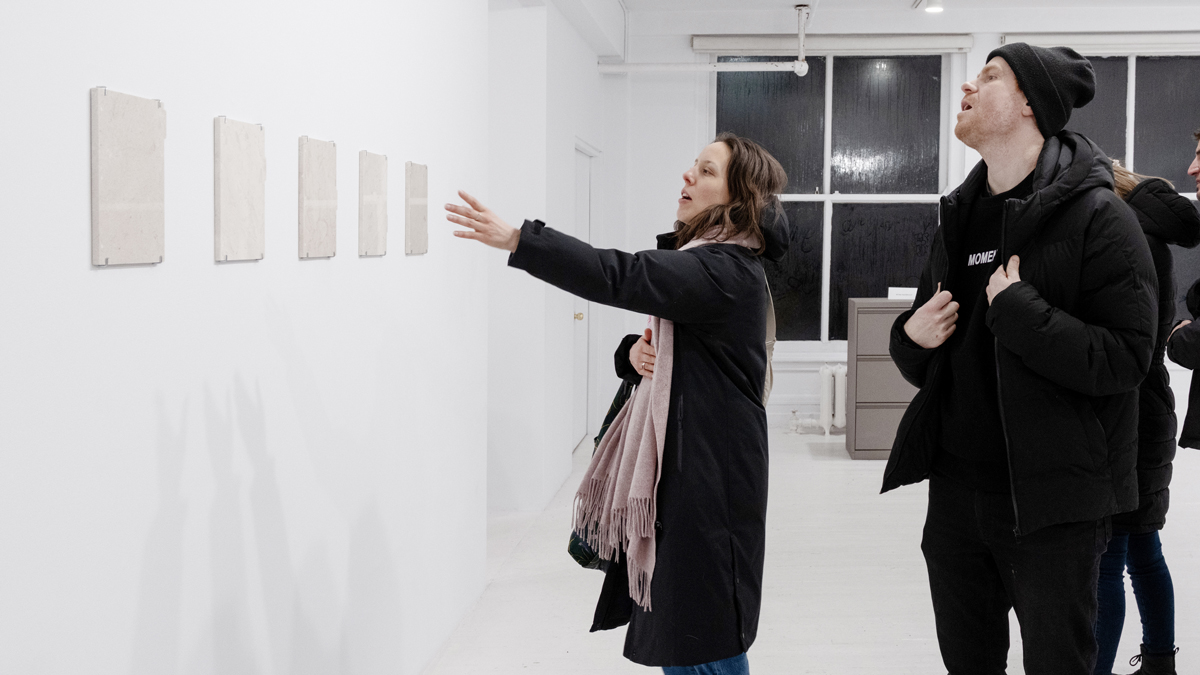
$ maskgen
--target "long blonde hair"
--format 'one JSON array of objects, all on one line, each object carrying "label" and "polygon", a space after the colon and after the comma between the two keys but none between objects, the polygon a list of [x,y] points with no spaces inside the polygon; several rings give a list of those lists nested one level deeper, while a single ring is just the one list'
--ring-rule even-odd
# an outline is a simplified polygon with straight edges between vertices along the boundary
[{"label": "long blonde hair", "polygon": [[1113,159],[1114,190],[1123,200],[1127,200],[1132,191],[1141,183],[1152,178],[1157,178],[1165,182],[1174,187],[1170,181],[1161,178],[1143,175],[1134,172],[1127,169],[1120,164],[1119,160]]}]

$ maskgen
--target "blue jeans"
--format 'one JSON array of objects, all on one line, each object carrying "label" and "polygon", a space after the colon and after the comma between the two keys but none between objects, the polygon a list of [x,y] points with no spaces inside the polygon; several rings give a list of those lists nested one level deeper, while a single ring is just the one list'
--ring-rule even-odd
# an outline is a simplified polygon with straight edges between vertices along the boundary
[{"label": "blue jeans", "polygon": [[749,666],[747,657],[745,653],[733,657],[695,666],[663,667],[664,675],[749,675]]},{"label": "blue jeans", "polygon": [[1095,629],[1099,650],[1095,673],[1110,674],[1113,667],[1125,617],[1124,572],[1127,566],[1142,623],[1144,652],[1151,654],[1168,654],[1174,652],[1174,597],[1172,580],[1161,549],[1159,533],[1155,531],[1147,534],[1114,533],[1106,553],[1102,556],[1098,586],[1098,615]]}]

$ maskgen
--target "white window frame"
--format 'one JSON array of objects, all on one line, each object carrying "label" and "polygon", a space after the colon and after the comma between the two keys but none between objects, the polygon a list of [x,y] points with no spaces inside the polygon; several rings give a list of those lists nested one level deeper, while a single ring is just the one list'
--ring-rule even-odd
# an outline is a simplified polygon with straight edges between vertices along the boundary
[{"label": "white window frame", "polygon": [[[846,341],[829,339],[833,205],[840,203],[938,203],[941,197],[966,179],[966,148],[951,135],[960,97],[956,95],[958,83],[967,80],[967,54],[975,47],[972,35],[806,35],[806,54],[826,57],[825,107],[822,194],[780,194],[782,201],[824,202],[820,340],[781,342],[778,352],[823,353],[830,357],[845,353]],[[908,195],[886,194],[830,194],[832,151],[832,100],[833,70],[838,56],[901,56],[906,55],[939,55],[943,56],[940,145],[939,193]],[[1136,59],[1141,56],[1200,56],[1200,32],[1135,33],[1009,33],[1001,36],[1001,44],[1024,42],[1038,46],[1069,46],[1088,57],[1128,57],[1126,151],[1127,167],[1135,171]],[[795,35],[743,35],[739,36],[697,35],[692,37],[693,52],[709,55],[712,63],[720,56],[794,56],[799,43]],[[716,133],[717,73],[709,75],[708,122],[698,143],[707,144]],[[1195,192],[1179,193],[1195,201]]]},{"label": "white window frame", "polygon": [[[1125,166],[1131,171],[1136,171],[1135,136],[1137,59],[1141,57],[1164,56],[1200,56],[1200,32],[1146,32],[1142,33],[1011,33],[1001,35],[1001,44],[1020,42],[1042,47],[1061,46],[1070,47],[1086,57],[1126,57],[1128,61],[1126,103],[1126,131]],[[1194,192],[1179,192],[1194,202],[1197,198]]]},{"label": "white window frame", "polygon": [[[956,87],[953,82],[965,80],[966,54],[974,45],[970,35],[902,35],[898,36],[806,36],[806,51],[808,55],[825,57],[824,140],[822,163],[822,189],[820,194],[781,194],[780,199],[786,202],[823,202],[820,336],[819,340],[781,341],[777,351],[809,354],[826,353],[844,360],[848,343],[844,340],[830,340],[832,242],[834,205],[851,203],[938,203],[949,187],[956,186],[965,178],[965,156],[961,144],[951,142],[951,125],[959,100],[954,94]],[[939,149],[939,192],[927,194],[859,194],[831,193],[832,153],[832,119],[834,70],[838,56],[903,56],[908,55],[942,56]],[[713,63],[721,56],[790,56],[795,54],[796,37],[772,36],[693,36],[693,50],[709,54]],[[710,78],[707,133],[698,143],[705,144],[716,135],[717,73],[711,73]]]}]

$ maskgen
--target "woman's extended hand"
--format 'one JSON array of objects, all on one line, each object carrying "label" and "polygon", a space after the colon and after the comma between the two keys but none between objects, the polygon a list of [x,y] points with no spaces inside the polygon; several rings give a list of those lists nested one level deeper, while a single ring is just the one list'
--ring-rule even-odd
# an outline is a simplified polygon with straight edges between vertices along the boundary
[{"label": "woman's extended hand", "polygon": [[450,212],[447,216],[448,221],[471,229],[453,231],[454,236],[480,241],[486,245],[512,252],[516,250],[520,237],[520,230],[510,226],[472,196],[461,190],[457,193],[469,206],[446,204],[445,209]]},{"label": "woman's extended hand", "polygon": [[655,358],[655,351],[650,342],[652,335],[651,329],[646,328],[643,337],[638,340],[630,349],[630,362],[638,373],[644,377],[649,378],[653,377]]}]

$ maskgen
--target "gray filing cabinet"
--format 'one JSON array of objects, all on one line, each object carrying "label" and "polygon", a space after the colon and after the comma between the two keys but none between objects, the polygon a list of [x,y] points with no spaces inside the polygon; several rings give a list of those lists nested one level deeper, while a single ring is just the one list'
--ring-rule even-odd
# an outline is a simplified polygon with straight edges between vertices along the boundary
[{"label": "gray filing cabinet", "polygon": [[850,298],[849,302],[846,441],[848,454],[855,459],[887,459],[901,418],[917,389],[904,380],[890,357],[888,348],[891,328],[897,316],[911,308],[911,301],[870,298]]}]

